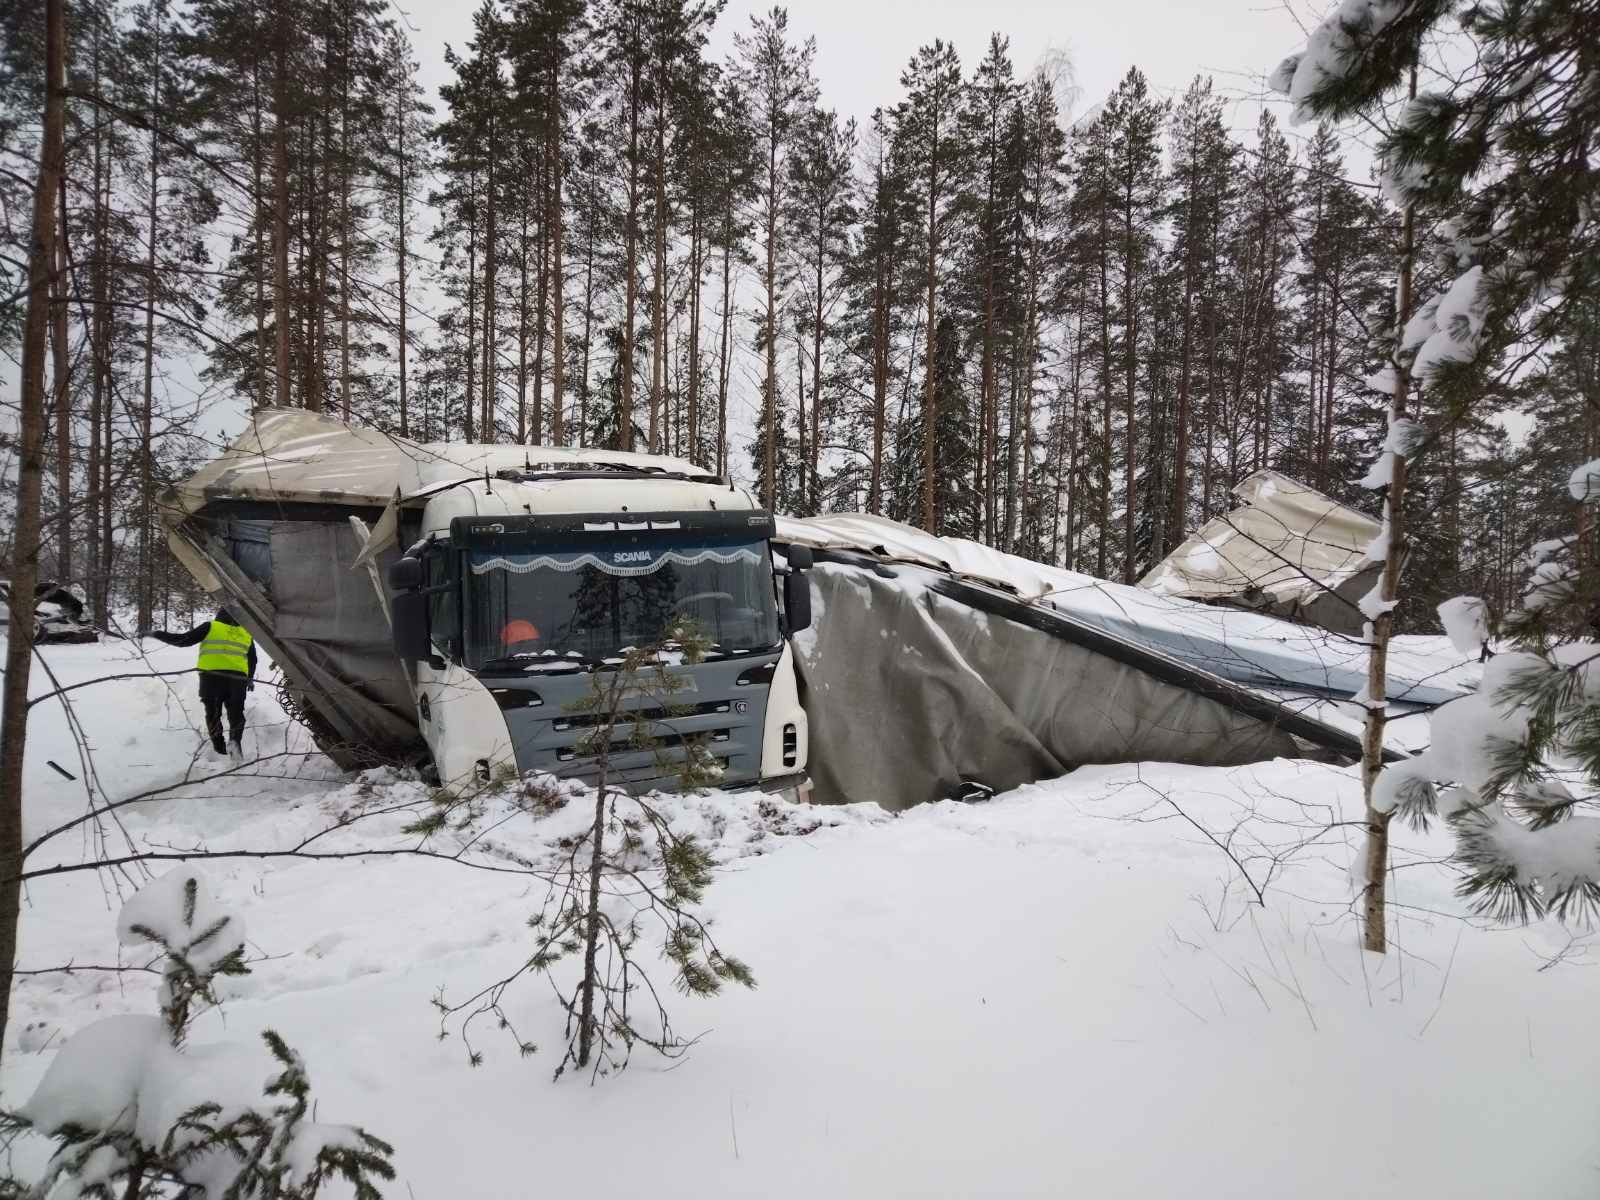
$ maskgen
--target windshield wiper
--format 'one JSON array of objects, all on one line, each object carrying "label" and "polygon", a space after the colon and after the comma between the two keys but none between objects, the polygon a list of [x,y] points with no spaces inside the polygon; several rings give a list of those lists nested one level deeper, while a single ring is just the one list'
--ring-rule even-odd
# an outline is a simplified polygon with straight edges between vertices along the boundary
[{"label": "windshield wiper", "polygon": [[744,647],[727,649],[719,647],[714,647],[708,650],[703,657],[701,661],[718,661],[736,657],[742,657],[779,651],[782,646],[781,642],[766,646]]},{"label": "windshield wiper", "polygon": [[526,673],[548,669],[570,670],[601,665],[601,660],[574,650],[559,651],[509,656],[488,660],[477,668],[478,673]]}]

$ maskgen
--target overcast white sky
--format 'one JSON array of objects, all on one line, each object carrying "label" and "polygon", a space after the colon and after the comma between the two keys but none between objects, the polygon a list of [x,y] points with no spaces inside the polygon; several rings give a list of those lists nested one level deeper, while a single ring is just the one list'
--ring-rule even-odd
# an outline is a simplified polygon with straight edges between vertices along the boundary
[{"label": "overcast white sky", "polygon": [[[1071,57],[1082,97],[1078,111],[1099,103],[1132,65],[1140,66],[1160,94],[1180,94],[1197,72],[1214,75],[1219,90],[1230,97],[1260,94],[1266,72],[1304,40],[1295,13],[1309,23],[1322,7],[1314,0],[1101,0],[1078,4],[1047,0],[800,0],[787,6],[796,37],[816,36],[816,68],[824,104],[864,120],[876,106],[892,104],[899,96],[899,74],[917,47],[939,37],[954,42],[968,70],[983,56],[992,31],[1010,36],[1013,62],[1024,75],[1049,53],[1065,50]],[[392,0],[409,20],[430,91],[448,78],[442,55],[447,42],[459,48],[469,39],[476,0]],[[770,10],[772,0],[730,0],[712,35],[710,54],[719,60],[731,54],[733,33],[747,29],[752,14]],[[1241,135],[1253,130],[1259,109],[1253,101],[1238,104],[1230,122]]]},{"label": "overcast white sky", "polygon": [[[1314,24],[1321,11],[1319,0],[1132,0],[1077,4],[1032,0],[803,0],[787,5],[795,38],[816,37],[816,69],[823,104],[864,121],[875,107],[892,105],[900,96],[899,75],[916,48],[939,37],[953,42],[969,72],[985,53],[991,32],[1007,34],[1017,74],[1024,76],[1043,60],[1065,52],[1072,63],[1079,99],[1069,116],[1077,117],[1102,102],[1132,65],[1139,65],[1159,95],[1180,95],[1197,73],[1213,75],[1218,91],[1231,101],[1227,120],[1237,135],[1248,140],[1256,125],[1265,74],[1304,40],[1303,24]],[[438,86],[451,77],[443,58],[446,44],[461,50],[472,35],[472,14],[479,0],[390,0],[405,17],[422,64],[423,82],[436,102]],[[734,33],[748,29],[752,15],[770,10],[773,0],[731,0],[713,29],[709,55],[723,61],[732,54]],[[737,371],[731,407],[734,427],[747,426],[755,417],[754,385]],[[1365,170],[1365,156],[1358,151],[1351,162],[1356,174]],[[745,467],[742,449],[733,455],[736,475]]]}]

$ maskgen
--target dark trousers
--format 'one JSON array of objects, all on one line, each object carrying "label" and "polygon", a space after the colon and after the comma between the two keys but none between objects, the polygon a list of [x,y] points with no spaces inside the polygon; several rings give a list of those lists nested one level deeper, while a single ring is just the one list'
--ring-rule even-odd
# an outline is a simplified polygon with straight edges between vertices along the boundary
[{"label": "dark trousers", "polygon": [[241,741],[244,728],[244,702],[249,681],[241,674],[217,671],[200,671],[200,696],[203,703],[207,730],[213,747],[219,754],[227,753],[223,738],[222,714],[225,707],[227,713],[230,741]]}]

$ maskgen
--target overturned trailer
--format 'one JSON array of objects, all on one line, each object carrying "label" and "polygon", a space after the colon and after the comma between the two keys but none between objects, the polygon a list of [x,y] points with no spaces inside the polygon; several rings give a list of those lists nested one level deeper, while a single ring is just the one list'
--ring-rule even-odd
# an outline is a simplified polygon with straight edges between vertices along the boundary
[{"label": "overturned trailer", "polygon": [[1382,572],[1382,552],[1374,562],[1367,553],[1382,532],[1379,523],[1313,488],[1272,470],[1261,470],[1244,479],[1232,489],[1239,506],[1212,519],[1147,572],[1138,585],[1162,595],[1252,610],[1346,634],[1360,634],[1365,619],[1358,604]]},{"label": "overturned trailer", "polygon": [[[1153,760],[1227,766],[1288,755],[1351,763],[1360,757],[1360,710],[1349,698],[1365,686],[1367,646],[1359,640],[1287,620],[1172,598],[1002,553],[970,540],[933,535],[875,515],[847,514],[778,522],[777,541],[813,552],[814,626],[797,640],[797,664],[811,721],[816,794],[836,799],[874,800],[892,807],[976,791],[1002,790],[1090,765]],[[1396,719],[1464,695],[1475,669],[1441,638],[1404,638],[1391,646],[1389,712]]]},{"label": "overturned trailer", "polygon": [[[1324,701],[1359,687],[1358,645],[1298,626],[1111,585],[865,515],[774,521],[744,492],[680,459],[519,446],[424,446],[301,412],[263,412],[227,451],[166,498],[172,549],[204,587],[227,600],[285,673],[298,710],[340,765],[431,757],[442,777],[485,776],[505,765],[581,776],[590,770],[571,705],[669,610],[687,611],[716,635],[713,661],[682,670],[694,691],[681,735],[711,740],[731,785],[794,789],[807,771],[818,800],[877,802],[893,809],[944,797],[984,794],[1086,765],[1147,759],[1231,765],[1290,754],[1354,760],[1360,744],[1349,726],[1324,719]],[[1455,690],[1421,682],[1421,666],[1397,691],[1398,704],[1434,704]],[[626,760],[622,779],[639,788],[667,782],[656,764]],[[533,643],[513,649],[494,635],[521,622],[536,627]],[[421,643],[401,629],[422,609]]]}]

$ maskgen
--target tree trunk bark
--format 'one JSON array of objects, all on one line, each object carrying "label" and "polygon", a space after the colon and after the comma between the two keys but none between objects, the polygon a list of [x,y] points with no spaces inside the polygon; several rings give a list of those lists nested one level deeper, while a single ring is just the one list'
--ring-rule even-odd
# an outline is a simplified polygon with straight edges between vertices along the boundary
[{"label": "tree trunk bark", "polygon": [[[87,456],[87,531],[88,587],[94,621],[103,628],[109,624],[108,579],[109,563],[101,557],[102,506],[109,507],[109,494],[101,489],[101,427],[110,420],[109,388],[106,335],[108,312],[106,221],[108,208],[102,111],[98,99],[93,104],[92,164],[93,175],[92,234],[92,304],[90,324],[91,391]],[[92,74],[95,97],[101,96],[101,39],[103,22],[97,18],[93,23]]]},{"label": "tree trunk bark", "polygon": [[720,478],[728,479],[727,419],[728,378],[730,362],[732,306],[731,301],[731,267],[732,243],[729,239],[723,246],[721,338],[719,352],[718,385],[717,470]]},{"label": "tree trunk bark", "polygon": [[1124,355],[1126,434],[1125,495],[1123,583],[1131,585],[1137,580],[1135,535],[1137,488],[1137,429],[1136,404],[1137,358],[1139,328],[1136,298],[1132,201],[1132,181],[1130,177],[1124,192],[1124,238],[1123,293],[1125,340],[1123,349]]},{"label": "tree trunk bark", "polygon": [[517,310],[517,368],[516,372],[517,404],[517,429],[516,440],[518,444],[528,444],[528,419],[527,407],[529,315],[528,268],[528,212],[526,203],[520,205],[519,220]]},{"label": "tree trunk bark", "polygon": [[477,363],[476,353],[477,257],[477,232],[478,214],[476,194],[476,171],[472,170],[468,177],[469,198],[467,297],[467,332],[464,416],[464,440],[473,443],[477,416],[475,408],[476,396],[474,387]]},{"label": "tree trunk bark", "polygon": [[409,150],[407,139],[407,110],[409,102],[409,81],[402,72],[398,101],[398,120],[396,132],[397,166],[397,210],[396,235],[398,310],[398,341],[397,350],[399,397],[399,433],[402,438],[409,438],[408,365],[407,294],[408,222],[407,166]]},{"label": "tree trunk bark", "polygon": [[560,66],[558,60],[552,63],[550,85],[551,123],[549,157],[551,184],[547,221],[551,227],[552,263],[549,281],[552,329],[552,385],[551,394],[553,443],[558,446],[566,444],[565,411],[564,251],[562,129],[560,85]]},{"label": "tree trunk bark", "polygon": [[701,357],[700,334],[704,264],[704,244],[703,219],[698,195],[693,202],[690,227],[689,336],[688,356],[687,417],[688,458],[697,463],[701,462]]},{"label": "tree trunk bark", "polygon": [[592,219],[588,224],[585,259],[584,321],[580,373],[580,400],[578,442],[580,447],[586,445],[589,434],[590,362],[592,340],[595,245],[595,224]]},{"label": "tree trunk bark", "polygon": [[[825,264],[825,238],[820,237],[815,265],[815,304],[813,316],[813,351],[812,355],[813,389],[811,416],[811,437],[807,462],[808,512],[814,515],[821,511],[819,470],[820,453],[822,392],[822,344],[823,340]],[[825,203],[817,213],[819,232],[825,228],[826,209]]]},{"label": "tree trunk bark", "polygon": [[46,425],[45,365],[51,268],[55,258],[55,205],[64,171],[65,0],[46,0],[46,66],[45,109],[39,168],[33,200],[28,299],[23,333],[17,445],[18,471],[9,597],[10,623],[4,680],[0,685],[0,1047],[4,1044],[14,975],[20,907],[22,859],[22,773],[28,718],[28,690],[34,644],[34,593],[38,578]]},{"label": "tree trunk bark", "polygon": [[648,421],[648,446],[651,453],[660,453],[660,438],[659,425],[663,400],[665,343],[666,339],[666,225],[667,221],[665,177],[665,82],[658,80],[655,130],[654,199],[655,204],[652,315],[651,394]]},{"label": "tree trunk bark", "polygon": [[763,381],[763,417],[765,438],[761,495],[761,503],[770,510],[776,506],[776,446],[781,424],[777,418],[776,353],[776,248],[778,205],[777,138],[776,129],[769,129],[769,157],[764,284],[766,300],[766,369]]},{"label": "tree trunk bark", "polygon": [[632,69],[629,98],[629,150],[628,209],[626,219],[624,267],[625,273],[625,321],[622,333],[621,360],[617,367],[621,372],[621,410],[618,421],[618,448],[625,451],[633,451],[634,361],[634,328],[637,300],[637,248],[639,184],[638,153],[639,146],[640,68],[635,64]]},{"label": "tree trunk bark", "polygon": [[[539,222],[537,241],[538,259],[535,307],[532,440],[534,444],[544,445],[546,440],[543,384],[545,367],[546,339],[545,334],[550,274],[548,220]],[[541,184],[543,181],[543,172],[541,163]]]},{"label": "tree trunk bark", "polygon": [[794,331],[795,341],[797,378],[797,445],[799,461],[797,467],[796,503],[803,515],[807,515],[804,510],[806,486],[805,477],[807,458],[807,422],[804,389],[804,359],[805,355],[803,334],[797,324]]},{"label": "tree trunk bark", "polygon": [[1099,276],[1102,410],[1101,451],[1102,458],[1099,485],[1099,521],[1096,576],[1106,579],[1110,530],[1110,484],[1112,453],[1111,424],[1111,369],[1108,243],[1109,232],[1107,209],[1102,195],[1099,225]]},{"label": "tree trunk bark", "polygon": [[[1362,778],[1368,834],[1364,857],[1364,889],[1362,897],[1363,945],[1368,951],[1386,953],[1386,894],[1390,813],[1374,810],[1372,802],[1373,789],[1383,764],[1383,742],[1386,723],[1386,661],[1393,623],[1392,612],[1384,611],[1373,621],[1366,691],[1367,703],[1362,743]],[[1406,548],[1405,501],[1407,463],[1403,455],[1394,454],[1392,479],[1385,492],[1384,515],[1389,539],[1382,572],[1380,598],[1387,603],[1395,601]],[[1415,213],[1409,205],[1404,211],[1395,328],[1402,331],[1411,317],[1415,231]],[[1405,416],[1410,369],[1397,363],[1389,413],[1390,426]],[[1409,92],[1414,99],[1417,86],[1416,67],[1412,68]]]},{"label": "tree trunk bark", "polygon": [[152,622],[154,577],[152,534],[154,475],[152,438],[153,434],[153,376],[158,207],[160,178],[161,62],[160,28],[158,23],[153,49],[150,149],[146,214],[148,236],[145,269],[145,320],[143,350],[143,383],[139,416],[139,517],[136,621],[140,629],[148,628]]},{"label": "tree trunk bark", "polygon": [[890,309],[891,301],[889,289],[892,268],[887,251],[881,248],[874,263],[875,273],[872,352],[873,356],[873,441],[868,492],[868,511],[874,515],[882,513],[882,472],[886,435],[887,415]]},{"label": "tree trunk bark", "polygon": [[940,150],[938,134],[939,114],[936,108],[932,115],[932,140],[930,152],[928,227],[928,249],[926,269],[926,308],[923,437],[923,512],[924,528],[931,533],[938,534],[937,492],[936,487],[937,399],[935,391],[935,334],[937,266],[937,217],[939,156]]},{"label": "tree trunk bark", "polygon": [[282,409],[290,406],[290,387],[289,234],[288,151],[288,77],[287,50],[289,21],[293,18],[288,4],[279,0],[276,15],[273,107],[274,111],[273,158],[274,211],[273,216],[275,358],[275,404]]},{"label": "tree trunk bark", "polygon": [[64,180],[58,191],[61,236],[56,239],[52,309],[53,391],[54,395],[57,526],[56,575],[63,586],[71,581],[73,573],[72,433],[68,333],[68,281],[65,236],[67,211]]},{"label": "tree trunk bark", "polygon": [[496,273],[497,263],[495,166],[499,151],[493,117],[491,115],[485,156],[487,164],[485,196],[486,212],[484,245],[483,338],[482,350],[480,436],[484,442],[495,442],[497,438],[497,397],[495,352],[497,345],[497,312]]},{"label": "tree trunk bark", "polygon": [[594,1004],[598,969],[597,959],[601,924],[600,897],[604,860],[603,856],[605,819],[605,807],[608,797],[603,767],[597,790],[593,823],[591,829],[593,844],[589,870],[587,900],[585,915],[585,951],[583,976],[579,986],[580,997],[578,1067],[583,1068],[589,1064],[595,1038]]},{"label": "tree trunk bark", "polygon": [[351,64],[351,44],[348,9],[342,9],[344,62],[340,80],[340,157],[339,161],[340,209],[339,285],[340,293],[340,396],[342,417],[347,423],[351,418],[350,297],[349,293],[351,224],[350,211],[351,174],[350,153],[350,104],[349,91]]}]

